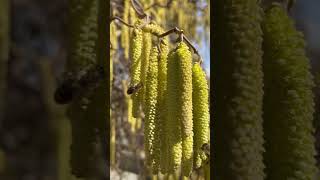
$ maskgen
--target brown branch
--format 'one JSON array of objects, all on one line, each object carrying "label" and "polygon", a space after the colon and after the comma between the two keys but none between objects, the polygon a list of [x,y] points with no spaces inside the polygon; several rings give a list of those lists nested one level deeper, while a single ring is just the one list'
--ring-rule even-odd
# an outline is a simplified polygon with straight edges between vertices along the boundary
[{"label": "brown branch", "polygon": [[147,11],[152,8],[156,7],[165,8],[170,8],[173,1],[174,0],[170,0],[166,3],[168,4],[162,5],[164,4],[160,4],[157,2],[154,3],[145,9],[145,11]]},{"label": "brown branch", "polygon": [[186,43],[187,42],[188,45],[193,49],[194,53],[198,55],[199,59],[199,63],[202,64],[203,60],[200,54],[197,49],[193,46],[188,38],[184,35],[183,34],[184,38],[183,41],[184,39]]},{"label": "brown branch", "polygon": [[163,38],[163,37],[168,35],[172,33],[175,33],[179,35],[179,41],[184,41],[193,49],[194,53],[198,55],[200,64],[202,64],[203,61],[201,56],[197,49],[193,46],[190,40],[183,34],[183,30],[180,29],[176,27],[172,29],[171,29],[168,31],[164,33],[159,35],[155,34],[153,35],[155,35],[159,38]]},{"label": "brown branch", "polygon": [[[203,61],[201,56],[197,49],[193,46],[189,39],[185,36],[183,30],[182,30],[177,27],[174,28],[169,30],[164,33],[159,35],[160,34],[153,33],[151,33],[159,38],[162,38],[173,33],[175,33],[179,35],[179,41],[184,41],[193,49],[194,53],[198,55],[200,64],[202,64]],[[118,20],[125,25],[129,27],[133,28],[136,26],[127,23],[119,17],[115,16],[111,18],[110,23],[114,20]],[[148,22],[147,22],[138,27],[140,27],[145,26]],[[148,20],[148,15],[147,18]]]},{"label": "brown branch", "polygon": [[120,18],[120,17],[115,16],[110,19],[110,23],[115,20],[117,20],[121,22],[123,24],[129,27],[134,28],[134,25],[129,24]]},{"label": "brown branch", "polygon": [[142,19],[147,16],[146,13],[145,13],[143,8],[141,4],[138,0],[131,0],[131,4],[136,13],[140,19]]}]

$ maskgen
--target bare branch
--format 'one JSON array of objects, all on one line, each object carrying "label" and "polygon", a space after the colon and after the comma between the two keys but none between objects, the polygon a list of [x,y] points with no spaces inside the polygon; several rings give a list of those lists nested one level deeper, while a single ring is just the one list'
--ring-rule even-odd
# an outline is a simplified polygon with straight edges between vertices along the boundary
[{"label": "bare branch", "polygon": [[134,25],[129,24],[119,17],[115,16],[110,19],[110,23],[115,20],[117,20],[121,22],[123,24],[129,27],[134,28]]},{"label": "bare branch", "polygon": [[145,13],[141,4],[138,0],[131,0],[131,3],[133,8],[137,14],[140,19],[142,19],[147,16]]},{"label": "bare branch", "polygon": [[170,0],[166,3],[168,4],[162,5],[164,4],[160,4],[157,2],[154,3],[145,9],[145,11],[147,11],[152,8],[156,7],[165,8],[170,8],[173,1],[174,0]]},{"label": "bare branch", "polygon": [[201,56],[197,49],[193,46],[188,38],[184,35],[184,39],[182,39],[186,41],[185,42],[193,49],[194,53],[198,55],[199,59],[199,63],[202,64],[203,61]]},{"label": "bare branch", "polygon": [[[169,30],[164,33],[159,35],[160,34],[153,33],[151,33],[159,38],[162,38],[173,33],[178,34],[179,36],[179,42],[184,41],[193,49],[194,53],[198,55],[200,64],[202,64],[203,61],[201,56],[197,49],[193,46],[189,39],[184,35],[184,31],[180,29],[177,27],[174,28]],[[123,20],[120,18],[116,16],[115,16],[113,17],[112,17],[110,22],[112,22],[114,20],[118,20],[122,23],[129,27],[133,28],[136,27],[127,23]],[[148,20],[147,21],[138,27],[140,28],[148,23]],[[146,15],[147,19],[148,19],[148,15],[147,17]]]}]

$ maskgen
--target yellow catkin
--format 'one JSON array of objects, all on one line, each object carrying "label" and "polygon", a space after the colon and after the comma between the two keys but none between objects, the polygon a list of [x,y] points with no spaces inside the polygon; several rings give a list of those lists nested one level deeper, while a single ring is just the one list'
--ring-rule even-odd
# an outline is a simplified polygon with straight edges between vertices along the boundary
[{"label": "yellow catkin", "polygon": [[140,91],[141,104],[144,109],[145,99],[145,91],[147,75],[149,67],[149,62],[150,54],[152,46],[152,38],[150,33],[144,32],[143,35],[142,53],[141,56],[141,71],[140,78],[143,85]]},{"label": "yellow catkin", "polygon": [[[131,79],[130,86],[136,86],[139,82],[140,84],[141,63],[142,43],[143,36],[142,31],[141,29],[135,28],[134,27],[132,34],[130,46],[131,50],[130,49],[131,68],[130,67]],[[132,109],[133,107],[132,113],[133,117],[137,118],[139,116],[140,112],[140,101],[139,97],[140,91],[138,91],[132,94],[133,105]]]},{"label": "yellow catkin", "polygon": [[[112,45],[113,48],[117,48],[118,44],[116,32],[116,27],[114,23],[111,23],[110,26],[110,41]],[[112,89],[113,76],[113,58],[116,53],[114,52],[116,51],[111,49],[110,52],[110,88]],[[110,89],[110,94],[112,90]]]},{"label": "yellow catkin", "polygon": [[128,113],[127,115],[128,121],[131,127],[131,132],[132,132],[134,133],[136,129],[136,117],[135,119],[132,115],[132,100],[131,98],[127,98],[127,102],[128,110],[127,108]]},{"label": "yellow catkin", "polygon": [[158,96],[157,86],[158,80],[157,82],[158,72],[158,51],[157,47],[153,47],[151,51],[149,71],[148,71],[146,87],[146,104],[145,115],[146,113],[145,120],[144,133],[146,134],[144,135],[145,141],[145,149],[147,160],[147,165],[151,165],[153,174],[157,173],[159,164],[159,150],[155,148],[159,148],[159,138],[156,134],[159,129],[158,124],[155,120],[157,104],[157,94]]},{"label": "yellow catkin", "polygon": [[[124,50],[124,54],[126,61],[129,57],[129,29],[128,27],[123,25],[124,26],[121,26],[122,31],[121,32],[121,46]],[[130,14],[130,9],[131,5],[130,0],[124,0],[124,8],[123,17],[122,17],[125,22],[129,22]]]},{"label": "yellow catkin", "polygon": [[195,168],[199,168],[201,166],[202,162],[203,151],[201,151],[201,149],[202,145],[209,142],[209,105],[208,86],[205,73],[201,67],[199,63],[195,63],[192,69],[192,78],[193,91],[192,95],[193,101],[193,109],[194,141],[194,164]]},{"label": "yellow catkin", "polygon": [[167,148],[168,156],[168,160],[166,164],[167,173],[173,174],[181,164],[182,151],[181,130],[181,126],[180,119],[178,119],[178,110],[180,105],[178,103],[178,96],[180,90],[178,86],[179,78],[178,64],[177,53],[174,51],[170,51],[168,58],[167,77],[171,77],[167,79],[166,106],[167,104],[167,116],[165,125],[164,129],[167,133],[167,140],[168,150]]},{"label": "yellow catkin", "polygon": [[160,153],[161,157],[160,161],[161,165],[161,171],[162,173],[166,173],[166,162],[168,161],[167,156],[168,156],[167,147],[166,131],[164,129],[166,121],[166,117],[167,107],[165,103],[165,96],[167,88],[167,58],[169,50],[168,45],[168,41],[164,40],[160,45],[160,56],[158,70],[158,102],[157,117],[156,115],[157,121],[161,122],[160,123],[160,130],[159,135],[161,140],[160,145],[160,149],[161,149]]},{"label": "yellow catkin", "polygon": [[177,59],[179,64],[178,69],[177,68],[179,77],[178,86],[179,94],[177,104],[179,105],[178,112],[178,118],[180,119],[181,123],[182,147],[182,161],[181,163],[182,167],[181,171],[182,175],[186,176],[190,175],[192,171],[193,159],[193,133],[192,110],[192,55],[188,46],[184,42],[180,42],[177,48]]},{"label": "yellow catkin", "polygon": [[[94,64],[97,58],[95,49],[98,36],[98,24],[97,20],[98,14],[98,1],[83,1],[79,2],[74,0],[71,0],[69,5],[70,9],[68,16],[69,21],[68,26],[68,41],[70,53],[68,53],[68,60],[66,66],[67,72],[80,72],[83,68]],[[70,163],[72,174],[78,177],[87,177],[93,174],[93,165],[95,161],[94,152],[94,145],[96,142],[95,124],[91,121],[87,121],[91,114],[88,110],[83,108],[82,98],[78,98],[69,105],[67,109],[67,115],[70,120],[72,128],[72,143],[70,147]]]}]

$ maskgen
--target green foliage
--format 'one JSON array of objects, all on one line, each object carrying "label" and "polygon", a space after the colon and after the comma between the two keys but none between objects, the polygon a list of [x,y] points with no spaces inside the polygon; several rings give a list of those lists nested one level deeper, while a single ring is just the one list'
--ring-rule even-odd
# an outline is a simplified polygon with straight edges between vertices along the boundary
[{"label": "green foliage", "polygon": [[263,47],[264,53],[263,60],[263,64],[265,80],[264,119],[264,125],[266,144],[265,160],[266,166],[267,179],[314,179],[316,170],[314,156],[315,156],[313,119],[314,105],[312,89],[314,85],[310,71],[309,61],[305,54],[305,46],[302,34],[295,29],[293,22],[288,16],[284,9],[278,5],[274,5],[267,10],[262,24],[264,36]]}]

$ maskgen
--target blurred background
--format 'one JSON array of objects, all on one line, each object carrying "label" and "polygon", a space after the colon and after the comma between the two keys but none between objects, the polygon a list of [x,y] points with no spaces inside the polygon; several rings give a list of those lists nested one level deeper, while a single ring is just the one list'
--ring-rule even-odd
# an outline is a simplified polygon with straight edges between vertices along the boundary
[{"label": "blurred background", "polygon": [[[10,24],[10,52],[8,61],[5,65],[2,61],[0,67],[7,72],[5,79],[0,79],[5,86],[7,96],[1,97],[0,130],[0,180],[53,180],[76,179],[71,177],[68,162],[71,131],[69,122],[64,115],[65,107],[56,105],[53,101],[53,92],[63,71],[67,53],[66,46],[66,15],[68,0],[54,0],[50,1],[36,0],[8,0],[10,4],[9,14]],[[124,92],[128,78],[128,62],[124,52],[125,48],[121,46],[121,35],[123,26],[117,23],[116,30],[118,45],[118,49],[113,58],[112,108],[113,134],[114,142],[112,146],[114,150],[111,172],[112,179],[143,179],[149,175],[144,167],[143,136],[143,124],[142,119],[128,120],[128,100]],[[210,75],[210,23],[209,8],[210,1],[202,0],[198,1],[190,0],[174,0],[170,8],[155,7],[150,9],[150,13],[162,18],[154,19],[168,29],[177,26],[186,31],[186,35],[194,44],[199,51],[204,61],[203,67],[206,71],[209,79]],[[319,155],[320,149],[320,36],[320,0],[297,0],[290,14],[295,19],[297,28],[304,32],[307,43],[307,54],[312,64],[312,69],[318,86],[315,90],[317,104],[315,116],[316,134],[317,140],[316,144]],[[118,16],[123,17],[124,0],[111,0],[112,12]],[[145,8],[152,4],[155,0],[141,1]],[[0,1],[0,13],[1,19],[5,6]],[[202,173],[196,171],[195,176]],[[103,179],[102,175],[96,179]]]}]

